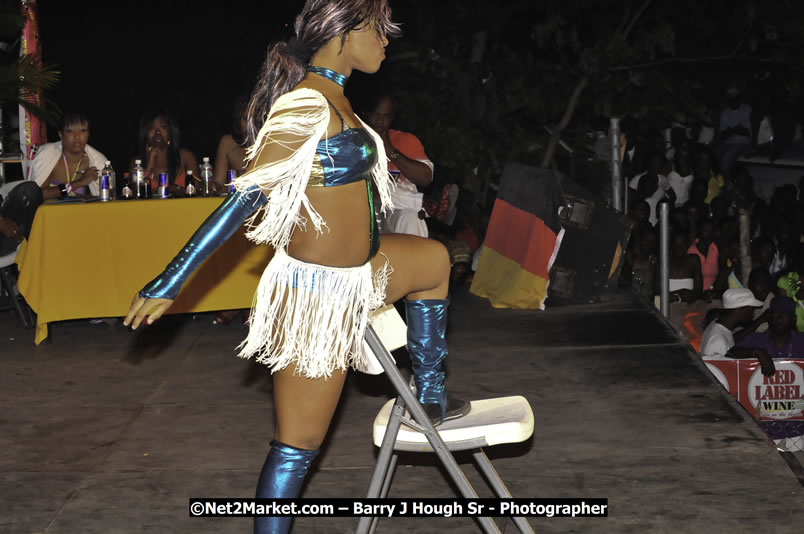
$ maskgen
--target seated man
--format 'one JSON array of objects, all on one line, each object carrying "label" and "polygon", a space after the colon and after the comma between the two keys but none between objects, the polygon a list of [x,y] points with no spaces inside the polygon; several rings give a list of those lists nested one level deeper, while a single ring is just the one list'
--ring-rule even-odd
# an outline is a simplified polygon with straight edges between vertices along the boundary
[{"label": "seated man", "polygon": [[773,358],[804,358],[804,334],[797,332],[794,327],[796,319],[796,304],[790,297],[778,296],[772,299],[769,309],[768,331],[764,332],[748,334],[737,346],[752,349],[763,349]]},{"label": "seated man", "polygon": [[772,376],[775,372],[775,366],[767,351],[760,348],[735,347],[733,332],[737,328],[746,326],[752,322],[754,309],[763,306],[762,302],[756,299],[748,288],[744,288],[727,289],[723,295],[723,310],[717,314],[717,318],[708,325],[702,334],[700,355],[704,358],[755,358],[759,360],[763,375]]},{"label": "seated man", "polygon": [[89,121],[85,114],[74,112],[64,114],[59,132],[60,141],[46,144],[40,147],[34,158],[29,178],[41,187],[44,199],[72,196],[97,196],[99,192],[98,187],[99,170],[102,169],[107,158],[88,144],[89,132]]},{"label": "seated man", "polygon": [[419,139],[412,134],[391,129],[391,125],[395,116],[395,108],[393,98],[387,94],[381,92],[367,109],[365,114],[368,123],[380,136],[384,142],[386,153],[389,159],[388,170],[396,179],[396,190],[391,194],[395,209],[381,223],[382,233],[406,233],[428,238],[428,229],[423,217],[419,215],[422,208],[423,194],[419,192],[417,186],[424,187],[429,186],[433,179],[433,163],[429,160]]}]

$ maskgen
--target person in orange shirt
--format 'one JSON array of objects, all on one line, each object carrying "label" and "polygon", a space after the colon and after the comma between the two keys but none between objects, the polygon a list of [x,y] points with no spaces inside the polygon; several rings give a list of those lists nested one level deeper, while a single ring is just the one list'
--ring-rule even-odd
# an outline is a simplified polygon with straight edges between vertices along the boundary
[{"label": "person in orange shirt", "polygon": [[393,97],[388,92],[379,92],[367,108],[365,115],[368,123],[382,138],[389,161],[387,168],[396,181],[396,188],[392,195],[395,210],[383,219],[381,233],[401,233],[428,237],[428,229],[423,217],[421,217],[423,195],[418,188],[428,186],[432,183],[434,165],[428,157],[420,140],[413,134],[390,128],[397,112]]}]

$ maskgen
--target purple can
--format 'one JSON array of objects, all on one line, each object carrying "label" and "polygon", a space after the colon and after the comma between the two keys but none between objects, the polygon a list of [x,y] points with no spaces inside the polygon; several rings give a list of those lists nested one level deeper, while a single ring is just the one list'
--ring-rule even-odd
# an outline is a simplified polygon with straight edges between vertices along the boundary
[{"label": "purple can", "polygon": [[100,188],[99,195],[101,201],[107,201],[111,200],[111,196],[110,177],[107,173],[100,176]]},{"label": "purple can", "polygon": [[167,173],[159,173],[159,183],[158,194],[160,198],[168,198],[168,177]]}]

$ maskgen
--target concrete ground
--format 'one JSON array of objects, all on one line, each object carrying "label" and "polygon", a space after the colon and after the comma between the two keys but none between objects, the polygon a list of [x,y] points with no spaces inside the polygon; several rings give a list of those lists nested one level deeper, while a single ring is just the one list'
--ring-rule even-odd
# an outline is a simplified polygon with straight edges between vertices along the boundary
[{"label": "concrete ground", "polygon": [[[536,423],[533,438],[524,444],[491,448],[490,457],[515,497],[608,497],[610,517],[597,519],[531,519],[536,532],[666,533],[689,532],[803,532],[804,503],[802,486],[755,422],[725,393],[661,319],[625,294],[606,304],[552,308],[547,311],[495,310],[484,300],[464,292],[455,293],[451,307],[449,385],[453,392],[473,399],[523,394],[533,407]],[[188,497],[251,497],[273,430],[271,386],[264,371],[234,357],[233,349],[245,335],[244,325],[213,326],[211,314],[167,318],[147,331],[131,333],[121,327],[74,321],[55,326],[52,343],[34,347],[32,330],[23,330],[12,312],[2,312],[0,324],[0,532],[64,534],[159,532],[180,534],[251,532],[250,519],[196,519],[188,515]],[[370,439],[373,417],[390,395],[386,378],[351,374],[331,434],[305,488],[305,497],[364,496],[377,452]],[[390,496],[441,497],[455,494],[430,455],[402,457]],[[381,520],[378,533],[468,533],[480,531],[470,518]],[[296,520],[293,533],[353,532],[356,518]],[[470,463],[466,472],[481,496],[492,496]],[[499,521],[505,533],[516,531],[510,522]]]}]

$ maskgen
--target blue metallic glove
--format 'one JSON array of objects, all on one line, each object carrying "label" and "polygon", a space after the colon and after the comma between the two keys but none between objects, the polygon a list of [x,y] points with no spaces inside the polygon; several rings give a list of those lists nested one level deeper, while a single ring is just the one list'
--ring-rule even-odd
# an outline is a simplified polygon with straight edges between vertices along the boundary
[{"label": "blue metallic glove", "polygon": [[147,298],[175,299],[182,285],[194,270],[235,232],[252,213],[268,202],[258,186],[252,186],[245,193],[237,191],[229,195],[221,205],[206,219],[175,258],[171,261],[162,273],[139,292],[140,296]]}]

